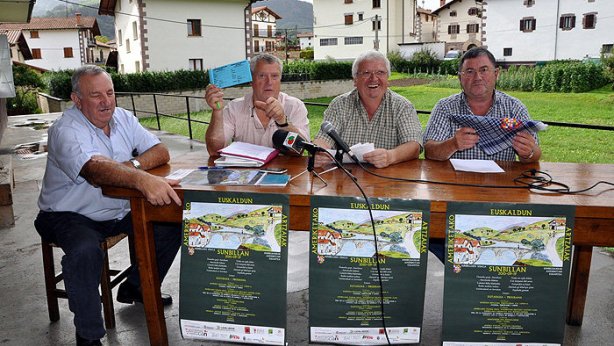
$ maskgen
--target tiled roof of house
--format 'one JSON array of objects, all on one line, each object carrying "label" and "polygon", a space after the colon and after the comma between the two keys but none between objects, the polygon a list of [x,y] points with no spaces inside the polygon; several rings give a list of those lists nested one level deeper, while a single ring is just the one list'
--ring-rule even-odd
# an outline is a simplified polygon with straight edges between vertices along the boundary
[{"label": "tiled roof of house", "polygon": [[31,51],[23,34],[21,30],[16,29],[14,30],[10,30],[0,29],[0,34],[3,34],[7,36],[7,40],[10,45],[18,45],[19,49],[25,60],[29,60],[33,58],[32,57]]},{"label": "tiled roof of house", "polygon": [[[95,35],[100,35],[99,28],[95,17],[89,17],[81,16],[79,19],[76,15],[72,17],[59,17],[37,18],[32,18],[30,23],[0,23],[0,29],[13,30],[48,30],[71,29],[75,29],[79,27],[92,29]],[[80,26],[77,23],[80,22]]]},{"label": "tiled roof of house", "polygon": [[21,30],[15,29],[11,29],[9,30],[0,28],[0,34],[3,34],[7,36],[8,43],[11,44],[16,44],[22,34]]},{"label": "tiled roof of house", "polygon": [[254,14],[264,10],[277,19],[279,19],[283,18],[266,6],[259,6],[257,7],[252,7],[252,9],[251,13]]}]

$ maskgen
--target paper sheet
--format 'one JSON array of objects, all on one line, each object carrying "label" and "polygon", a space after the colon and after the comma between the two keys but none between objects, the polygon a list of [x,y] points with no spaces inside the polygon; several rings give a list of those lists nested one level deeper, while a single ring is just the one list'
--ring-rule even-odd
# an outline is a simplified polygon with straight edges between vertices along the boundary
[{"label": "paper sheet", "polygon": [[459,171],[463,171],[483,173],[501,173],[505,171],[494,161],[492,160],[477,160],[449,159],[455,170]]}]

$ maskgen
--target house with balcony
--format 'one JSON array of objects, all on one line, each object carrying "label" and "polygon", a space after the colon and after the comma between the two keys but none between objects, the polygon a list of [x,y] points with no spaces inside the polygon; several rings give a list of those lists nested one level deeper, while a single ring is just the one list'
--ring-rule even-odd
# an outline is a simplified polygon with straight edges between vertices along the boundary
[{"label": "house with balcony", "polygon": [[27,61],[29,65],[48,70],[54,70],[73,69],[86,64],[94,63],[95,36],[101,34],[95,17],[85,17],[78,13],[71,17],[32,18],[29,23],[0,23],[0,30],[19,30],[23,33],[32,55],[32,60]]},{"label": "house with balcony", "polygon": [[[445,42],[445,51],[456,50],[462,52],[469,50],[470,48],[482,46],[485,39],[484,22],[485,13],[482,0],[452,0],[446,4],[444,0],[440,0],[440,7],[431,13],[437,16],[437,41],[441,41]],[[500,24],[495,24],[494,28]],[[522,0],[517,1],[522,3]]]},{"label": "house with balcony", "polygon": [[531,64],[540,61],[592,58],[598,58],[602,53],[610,54],[614,45],[614,7],[611,1],[595,0],[572,1],[554,0],[548,1],[526,0],[498,0],[484,3],[484,10],[487,35],[484,36],[484,43],[499,61],[509,64]]},{"label": "house with balcony", "polygon": [[117,46],[117,64],[119,73],[132,73],[146,71],[170,71],[182,69],[202,70],[227,64],[248,58],[253,53],[251,35],[251,5],[254,0],[217,0],[195,1],[180,0],[172,1],[150,0],[146,2],[133,0],[101,0],[99,6],[99,14],[114,16]]},{"label": "house with balcony", "polygon": [[9,54],[11,61],[23,63],[27,60],[32,59],[32,55],[30,49],[24,36],[22,31],[17,29],[13,30],[4,30],[0,29],[0,35],[6,36],[9,48]]},{"label": "house with balcony", "polygon": [[251,18],[252,22],[252,35],[253,53],[274,51],[277,44],[275,35],[276,33],[276,20],[283,18],[266,6],[252,7],[252,14]]},{"label": "house with balcony", "polygon": [[340,60],[352,60],[362,52],[375,49],[385,54],[399,50],[399,44],[417,42],[417,7],[416,0],[345,0],[341,1],[319,0],[313,0],[314,22],[314,60],[321,60],[329,58]]}]

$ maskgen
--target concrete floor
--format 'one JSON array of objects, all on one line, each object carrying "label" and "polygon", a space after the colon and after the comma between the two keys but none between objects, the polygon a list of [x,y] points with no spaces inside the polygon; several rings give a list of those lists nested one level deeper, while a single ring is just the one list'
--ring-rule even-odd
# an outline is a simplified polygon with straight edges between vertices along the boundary
[{"label": "concrete floor", "polygon": [[[44,171],[45,157],[28,160],[22,160],[12,154],[16,185],[13,195],[16,218],[14,226],[0,230],[0,345],[75,345],[72,317],[65,300],[60,300],[61,321],[49,323],[46,305],[40,249],[40,239],[32,224],[38,210],[36,203]],[[596,247],[593,256],[583,327],[566,326],[564,345],[614,345],[614,258],[601,252]],[[308,345],[308,292],[305,288],[307,280],[307,259],[306,252],[300,253],[293,252],[290,259],[289,284],[295,292],[288,293],[287,338],[289,345]],[[443,267],[434,256],[429,255],[424,318],[423,322],[422,345],[441,345],[441,332],[443,281]],[[106,345],[148,345],[148,337],[142,305],[127,305],[115,303],[117,326],[114,330],[109,330],[102,342]],[[162,287],[162,291],[171,293],[176,300],[165,312],[170,345],[230,345],[229,343],[203,342],[182,339],[179,328],[178,303],[179,255]],[[28,127],[15,128],[11,126],[23,122],[33,116],[9,117],[9,127],[6,131],[0,147],[0,155],[11,155],[13,147],[18,144],[39,141],[46,132]],[[202,143],[187,140],[179,136],[158,133],[171,150],[172,156],[195,150],[206,152]],[[126,244],[117,246],[111,250],[112,267],[125,264]],[[290,249],[295,244],[307,243],[305,233],[292,233]],[[57,252],[56,257],[58,268],[61,252]],[[35,118],[53,118],[58,115],[48,115]]]}]

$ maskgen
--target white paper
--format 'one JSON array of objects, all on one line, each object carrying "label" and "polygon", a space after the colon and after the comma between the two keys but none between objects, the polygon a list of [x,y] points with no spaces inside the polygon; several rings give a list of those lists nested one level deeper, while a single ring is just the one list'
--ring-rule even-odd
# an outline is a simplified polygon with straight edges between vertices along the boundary
[{"label": "white paper", "polygon": [[264,162],[275,149],[273,148],[243,142],[235,141],[228,146],[219,151],[223,155],[229,156],[229,155],[241,157],[241,158],[258,160]]},{"label": "white paper", "polygon": [[175,171],[174,171],[165,178],[170,179],[180,180],[182,179],[195,170],[196,169],[179,169]]},{"label": "white paper", "polygon": [[[363,155],[374,150],[375,150],[373,143],[358,143],[350,147],[350,149],[356,156],[360,162],[366,162],[363,157]],[[344,153],[342,163],[354,163],[347,153]],[[333,149],[328,149],[326,150],[334,156],[337,151]]]},{"label": "white paper", "polygon": [[449,159],[455,170],[459,171],[463,171],[483,173],[503,173],[504,171],[495,161],[491,160],[477,160]]}]

